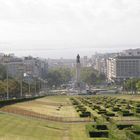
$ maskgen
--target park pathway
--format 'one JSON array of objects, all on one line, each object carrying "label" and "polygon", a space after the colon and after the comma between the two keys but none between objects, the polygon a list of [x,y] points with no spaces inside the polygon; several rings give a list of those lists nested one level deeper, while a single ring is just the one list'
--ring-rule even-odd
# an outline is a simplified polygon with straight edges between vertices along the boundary
[{"label": "park pathway", "polygon": [[69,132],[69,128],[66,127],[64,131],[64,134],[62,140],[70,140],[69,137],[70,137]]}]

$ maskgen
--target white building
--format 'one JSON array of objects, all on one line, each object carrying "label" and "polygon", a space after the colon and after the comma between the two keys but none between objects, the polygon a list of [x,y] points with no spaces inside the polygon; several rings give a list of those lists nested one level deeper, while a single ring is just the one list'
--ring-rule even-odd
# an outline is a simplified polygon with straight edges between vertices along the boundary
[{"label": "white building", "polygon": [[88,57],[86,56],[84,56],[82,60],[82,65],[83,67],[87,67],[88,65]]},{"label": "white building", "polygon": [[140,56],[140,49],[139,48],[137,49],[131,49],[125,50],[121,53],[119,54],[126,56]]},{"label": "white building", "polygon": [[115,81],[120,80],[118,81],[130,78],[140,78],[140,56],[136,55],[138,56],[131,56],[133,55],[129,56],[128,55],[126,56],[118,56],[113,58],[109,58],[107,61],[107,77],[109,81]]},{"label": "white building", "polygon": [[94,68],[100,73],[102,73],[106,74],[106,68],[107,70],[106,66],[107,68],[107,63],[105,58],[100,58],[96,59]]},{"label": "white building", "polygon": [[44,78],[44,77],[48,70],[48,64],[46,60],[42,60],[38,58],[34,58],[29,56],[30,57],[25,57],[24,59],[24,63],[26,67],[26,70],[24,70],[28,73],[29,71],[30,75],[38,77]]}]

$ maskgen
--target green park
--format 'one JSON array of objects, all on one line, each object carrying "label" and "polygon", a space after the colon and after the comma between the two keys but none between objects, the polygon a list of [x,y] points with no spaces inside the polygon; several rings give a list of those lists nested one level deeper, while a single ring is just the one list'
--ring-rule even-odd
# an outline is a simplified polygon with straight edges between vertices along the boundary
[{"label": "green park", "polygon": [[[38,77],[32,79],[31,83],[23,77],[18,79],[8,76],[7,78],[6,69],[4,66],[0,65],[0,136],[0,140],[140,140],[140,80],[135,78],[131,79],[127,79],[123,81],[116,83],[111,83],[107,84],[105,75],[99,72],[91,67],[81,68],[80,75],[77,74],[77,81],[82,80],[80,84],[75,83],[76,87],[71,90],[70,83],[71,79],[75,76],[75,71],[77,71],[78,67],[72,69],[64,67],[53,68],[48,70],[47,75],[43,78],[48,80],[42,83]],[[83,95],[81,86],[84,82],[88,85],[88,89]],[[43,85],[47,83],[47,88]],[[110,91],[114,91],[111,94]]]},{"label": "green park", "polygon": [[1,107],[0,112],[0,139],[5,140],[47,140],[45,139],[54,140],[115,140],[125,140],[129,139],[134,140],[140,140],[140,98],[138,101],[139,95],[108,95],[104,96],[100,95],[95,95],[93,96],[50,96],[42,97],[35,99],[27,101],[22,101],[11,104]]}]

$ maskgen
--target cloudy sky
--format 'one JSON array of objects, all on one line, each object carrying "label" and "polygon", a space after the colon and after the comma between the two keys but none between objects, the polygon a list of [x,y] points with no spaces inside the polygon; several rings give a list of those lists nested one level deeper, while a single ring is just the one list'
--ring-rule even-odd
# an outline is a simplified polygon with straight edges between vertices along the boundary
[{"label": "cloudy sky", "polygon": [[100,52],[113,51],[117,51],[122,50],[128,48],[136,48],[140,47],[140,0],[0,0],[0,52],[13,53],[19,56],[28,55],[30,54],[35,56],[55,58],[63,57],[66,58],[73,58],[78,52],[82,55],[92,55],[96,51]]}]

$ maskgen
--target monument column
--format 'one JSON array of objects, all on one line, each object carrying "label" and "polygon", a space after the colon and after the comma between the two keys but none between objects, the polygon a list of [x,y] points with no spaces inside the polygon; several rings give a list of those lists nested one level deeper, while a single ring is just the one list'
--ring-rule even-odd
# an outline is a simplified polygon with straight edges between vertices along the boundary
[{"label": "monument column", "polygon": [[79,94],[80,92],[80,87],[81,79],[80,81],[81,68],[80,57],[78,53],[76,61],[76,83],[78,91]]}]

